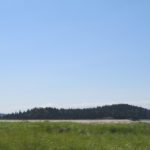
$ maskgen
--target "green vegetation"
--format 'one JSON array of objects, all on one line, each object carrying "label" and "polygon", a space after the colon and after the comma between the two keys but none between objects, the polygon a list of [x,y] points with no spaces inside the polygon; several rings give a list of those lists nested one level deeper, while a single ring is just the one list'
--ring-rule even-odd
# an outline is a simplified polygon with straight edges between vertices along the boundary
[{"label": "green vegetation", "polygon": [[38,122],[34,123],[28,122],[18,122],[14,123],[2,122],[0,124],[0,150],[150,150],[150,125],[145,123],[121,124],[89,124],[67,123],[60,123]]},{"label": "green vegetation", "polygon": [[67,109],[47,108],[36,108],[23,112],[16,113],[10,114],[5,115],[1,116],[1,119],[100,119],[105,118],[124,119],[131,119],[135,120],[142,119],[150,119],[150,110],[139,107],[126,104],[119,104],[115,105],[105,106],[93,108],[75,109]]}]

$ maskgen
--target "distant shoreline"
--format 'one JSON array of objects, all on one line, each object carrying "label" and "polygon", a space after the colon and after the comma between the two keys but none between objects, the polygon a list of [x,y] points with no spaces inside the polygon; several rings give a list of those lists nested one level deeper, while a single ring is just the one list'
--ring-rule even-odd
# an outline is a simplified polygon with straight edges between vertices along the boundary
[{"label": "distant shoreline", "polygon": [[32,122],[30,123],[34,122],[32,123],[37,122],[48,122],[52,123],[59,122],[69,123],[67,122],[72,123],[76,123],[91,124],[123,124],[138,123],[150,123],[150,119],[148,120],[142,120],[134,121],[127,119],[99,119],[95,120],[97,119],[91,120],[87,119],[86,121],[86,119],[82,120],[75,120],[69,119],[71,120],[0,120],[0,122],[11,122],[9,123],[14,122]]}]

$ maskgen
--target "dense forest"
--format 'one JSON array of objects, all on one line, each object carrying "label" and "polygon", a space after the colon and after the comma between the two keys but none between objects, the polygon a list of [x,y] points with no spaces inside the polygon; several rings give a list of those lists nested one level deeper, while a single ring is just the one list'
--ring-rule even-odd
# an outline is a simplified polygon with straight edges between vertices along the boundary
[{"label": "dense forest", "polygon": [[46,107],[48,108],[36,108],[22,112],[14,113],[1,116],[1,119],[106,119],[110,118],[115,119],[138,119],[150,119],[150,110],[140,107],[130,105],[126,104],[115,104],[117,105],[112,105],[99,107],[93,108],[75,109],[61,109]]}]

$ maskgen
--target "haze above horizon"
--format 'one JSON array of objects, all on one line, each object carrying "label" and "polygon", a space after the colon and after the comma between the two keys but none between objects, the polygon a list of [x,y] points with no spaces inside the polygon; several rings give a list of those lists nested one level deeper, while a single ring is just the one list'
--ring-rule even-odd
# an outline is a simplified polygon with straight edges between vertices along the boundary
[{"label": "haze above horizon", "polygon": [[109,104],[126,103],[144,107],[150,108],[150,46],[149,42],[150,36],[150,1],[146,0],[128,0],[124,1],[114,0],[110,0],[106,1],[102,0],[78,0],[74,1],[64,0],[65,1],[57,0],[58,1],[46,0],[42,1],[38,0],[6,0],[0,2],[0,19],[1,17],[0,27],[0,112],[7,113],[35,107],[72,107],[88,107],[99,106]]}]

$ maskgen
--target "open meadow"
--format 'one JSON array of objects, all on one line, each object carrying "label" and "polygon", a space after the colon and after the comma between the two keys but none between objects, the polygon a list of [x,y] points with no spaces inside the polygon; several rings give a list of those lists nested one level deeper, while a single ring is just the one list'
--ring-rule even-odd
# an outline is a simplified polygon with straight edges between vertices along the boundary
[{"label": "open meadow", "polygon": [[0,122],[0,150],[150,150],[150,124],[146,123],[140,123],[118,124],[87,124],[63,122],[28,122]]}]

